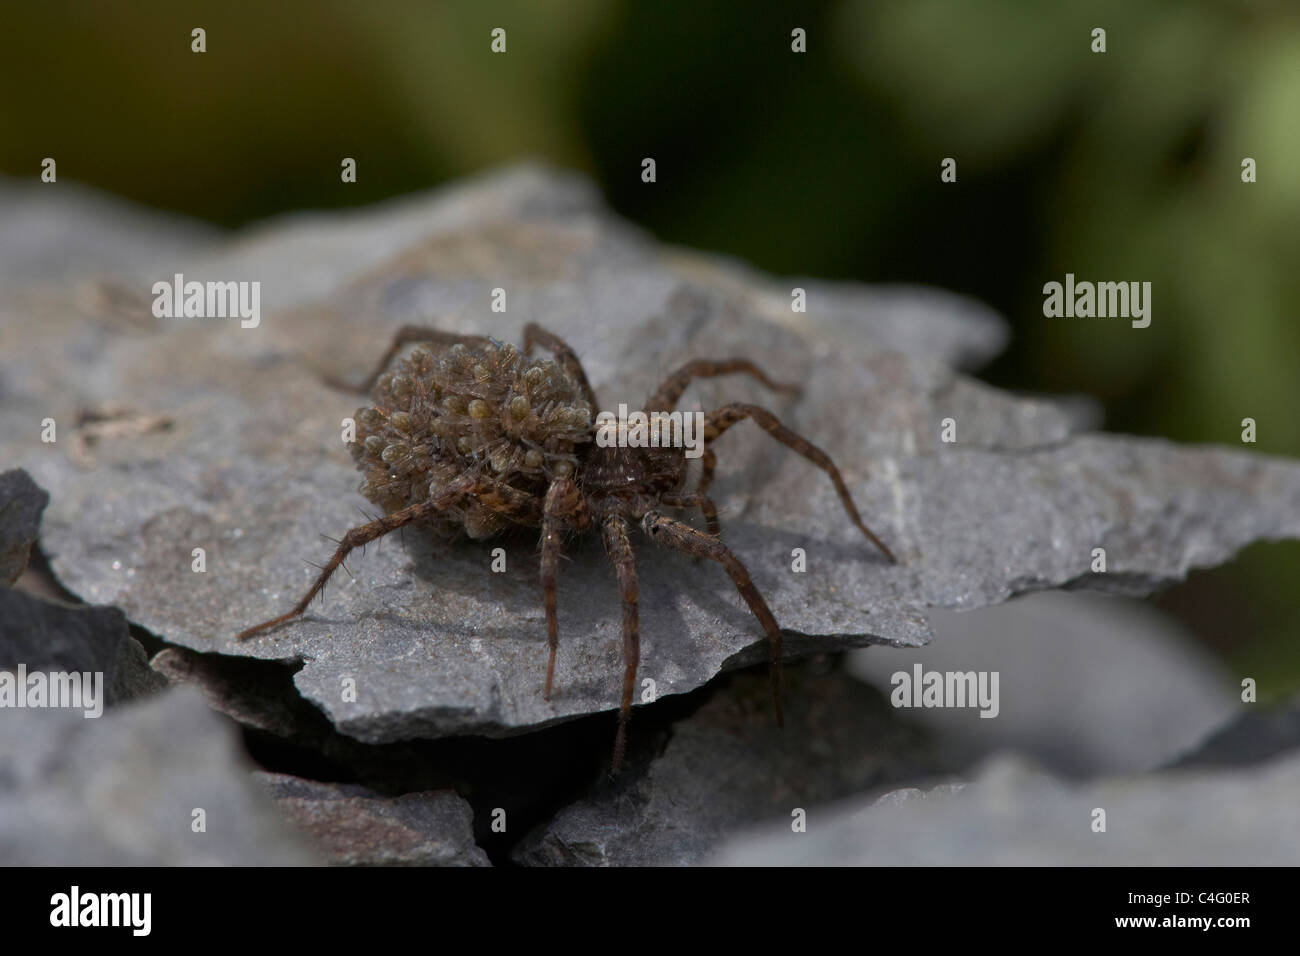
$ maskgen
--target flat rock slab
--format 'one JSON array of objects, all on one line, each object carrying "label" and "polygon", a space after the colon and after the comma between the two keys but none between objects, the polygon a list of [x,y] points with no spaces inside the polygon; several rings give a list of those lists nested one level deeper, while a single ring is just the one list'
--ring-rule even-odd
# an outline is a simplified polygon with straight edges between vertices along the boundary
[{"label": "flat rock slab", "polygon": [[148,663],[160,678],[178,686],[192,686],[203,694],[209,706],[249,729],[276,741],[322,757],[337,766],[346,778],[387,788],[400,784],[412,790],[439,788],[447,779],[439,762],[418,751],[416,740],[377,745],[366,744],[339,732],[324,714],[295,690],[292,666],[253,658],[200,653],[169,645],[156,654]]},{"label": "flat rock slab", "polygon": [[[265,314],[255,330],[231,320],[165,320],[150,316],[148,284],[133,278],[100,309],[57,287],[23,288],[0,300],[1,457],[26,467],[52,495],[42,542],[63,585],[90,601],[116,604],[161,639],[200,651],[304,662],[295,685],[345,733],[367,742],[470,733],[505,735],[617,706],[621,665],[617,590],[598,543],[571,550],[560,577],[561,650],[554,699],[542,699],[546,652],[535,533],[500,542],[447,544],[406,533],[353,557],[305,619],[241,645],[233,633],[288,608],[307,588],[333,537],[365,519],[340,425],[363,401],[324,384],[324,375],[364,376],[400,324],[421,320],[517,342],[523,323],[538,320],[576,345],[604,405],[638,405],[667,372],[690,357],[750,355],[778,378],[805,383],[802,399],[776,398],[742,377],[703,382],[686,395],[686,410],[737,400],[765,403],[837,460],[865,518],[904,561],[891,567],[847,523],[825,475],[748,424],[720,440],[716,493],[726,541],[747,564],[787,634],[790,654],[873,643],[915,647],[928,641],[927,607],[978,608],[1026,591],[1070,585],[1142,594],[1263,538],[1300,536],[1300,465],[1243,453],[1076,433],[1077,414],[1049,400],[1016,399],[952,372],[950,363],[975,361],[1001,345],[1001,323],[951,297],[920,294],[873,313],[861,287],[811,286],[808,319],[790,313],[790,283],[755,279],[749,270],[662,248],[610,216],[575,180],[522,169],[368,212],[271,224],[203,256],[184,248],[155,277],[263,281]],[[659,696],[696,689],[725,668],[763,659],[761,632],[721,571],[639,544],[643,677],[655,680]],[[98,410],[93,440],[75,441],[87,408]],[[38,440],[44,416],[62,423],[57,444]],[[1107,549],[1108,573],[1091,573],[1092,548]],[[506,572],[489,570],[496,543],[509,552]],[[490,311],[494,288],[507,290],[507,312]],[[807,552],[807,572],[791,571],[793,549]],[[956,442],[940,441],[944,419],[955,421]],[[194,549],[203,548],[206,571],[194,572]]]},{"label": "flat rock slab", "polygon": [[863,649],[850,654],[850,671],[888,695],[895,689],[894,676],[901,672],[912,678],[918,664],[924,672],[996,672],[1000,679],[995,718],[981,718],[979,707],[909,708],[900,712],[930,731],[951,763],[965,768],[998,752],[1011,751],[1030,758],[1053,773],[1072,778],[1139,772],[1162,766],[1251,705],[1240,702],[1240,689],[1219,660],[1177,622],[1142,600],[1084,591],[1044,591],[976,611],[932,610],[929,616],[937,638],[924,648],[893,650]]},{"label": "flat rock slab", "polygon": [[[7,710],[0,722],[0,859],[13,866],[255,865],[294,866],[321,862],[306,840],[281,818],[273,802],[252,779],[234,727],[208,709],[198,692],[181,689],[109,712],[99,719],[85,719],[78,710]],[[201,809],[204,832],[193,829]]]},{"label": "flat rock slab", "polygon": [[22,573],[38,533],[42,513],[49,496],[21,469],[0,474],[0,565],[4,565],[0,578],[0,668],[15,674],[20,666],[28,673],[79,673],[95,695],[94,708],[116,704],[155,692],[167,684],[166,679],[149,666],[143,647],[131,636],[126,615],[117,607],[75,606],[4,585],[14,583]]},{"label": "flat rock slab", "polygon": [[22,664],[29,674],[38,671],[102,675],[103,704],[113,705],[155,692],[166,685],[166,678],[150,668],[144,649],[130,634],[126,616],[118,607],[70,606],[11,588],[0,588],[0,669],[12,671]]},{"label": "flat rock slab", "polygon": [[264,661],[218,655],[202,655],[181,647],[165,647],[150,659],[149,666],[170,684],[191,686],[201,692],[211,707],[245,726],[318,751],[326,750],[326,740],[333,731],[332,725],[289,687],[286,694],[286,667]]},{"label": "flat rock slab", "polygon": [[42,512],[48,503],[48,494],[36,484],[26,472],[17,469],[0,473],[0,585],[9,585],[17,581],[27,566],[32,546],[37,539]]},{"label": "flat rock slab", "polygon": [[787,668],[784,730],[771,720],[770,689],[766,676],[736,674],[693,714],[676,722],[662,751],[640,766],[631,767],[529,834],[511,855],[516,863],[532,866],[682,866],[700,863],[732,835],[771,817],[783,817],[873,788],[936,775],[926,736],[899,720],[881,694],[841,672],[817,673],[807,667]]},{"label": "flat rock slab", "polygon": [[453,791],[410,793],[388,799],[361,786],[316,782],[281,774],[259,772],[254,775],[276,801],[282,813],[306,834],[332,864],[353,865],[490,866],[486,853],[473,841],[473,808]]},{"label": "flat rock slab", "polygon": [[1169,764],[1175,768],[1206,766],[1210,767],[1247,766],[1268,761],[1300,749],[1300,693],[1271,706],[1240,704],[1234,719],[1217,728],[1195,747],[1190,749]]},{"label": "flat rock slab", "polygon": [[83,283],[88,291],[94,288],[97,276],[142,274],[165,261],[174,261],[179,251],[196,252],[225,239],[221,230],[206,223],[149,209],[74,182],[59,181],[57,185],[32,181],[32,177],[10,178],[0,175],[0,264],[0,284],[10,289],[22,284],[59,281]]},{"label": "flat rock slab", "polygon": [[[807,833],[792,833],[789,825],[774,824],[735,839],[709,861],[714,864],[748,866],[1219,866],[1294,866],[1300,859],[1300,819],[1296,812],[1296,793],[1300,791],[1300,758],[1294,756],[1250,770],[1164,772],[1135,778],[1115,778],[1074,789],[1014,758],[991,761],[968,785],[927,791],[909,790],[873,801],[843,806],[809,817]],[[1095,808],[1105,810],[1106,832],[1092,831]]]}]

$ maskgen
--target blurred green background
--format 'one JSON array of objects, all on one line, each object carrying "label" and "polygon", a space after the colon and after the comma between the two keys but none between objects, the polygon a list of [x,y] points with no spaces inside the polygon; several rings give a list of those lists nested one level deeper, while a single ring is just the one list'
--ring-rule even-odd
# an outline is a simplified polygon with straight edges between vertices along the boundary
[{"label": "blurred green background", "polygon": [[[81,180],[137,201],[234,226],[285,210],[369,204],[528,155],[592,174],[616,210],[671,242],[739,255],[772,272],[937,285],[984,299],[1014,324],[1013,346],[982,377],[1005,388],[1093,394],[1105,404],[1107,429],[1240,446],[1242,418],[1258,421],[1257,451],[1300,457],[1300,4],[1291,0],[890,0],[782,3],[601,0],[436,3],[407,0],[280,2],[46,2],[5,8],[0,51],[0,171],[36,178],[43,156],[56,157],[60,179]],[[1300,687],[1300,544],[1255,545],[1229,567],[1199,574],[1160,600],[1261,685],[1262,697]],[[1069,272],[1081,278],[1153,282],[1152,326],[1135,331],[1125,321],[1044,319],[1041,286]],[[341,157],[358,159],[358,183],[340,183]],[[640,182],[642,157],[657,158],[658,184]],[[941,158],[957,159],[957,184],[939,182]],[[489,51],[492,28],[507,29],[507,54]],[[807,30],[807,54],[790,52],[792,28]],[[191,28],[207,30],[207,53],[191,53]],[[1090,52],[1092,28],[1107,30],[1107,53]],[[1258,183],[1241,182],[1242,158],[1257,160]]]}]

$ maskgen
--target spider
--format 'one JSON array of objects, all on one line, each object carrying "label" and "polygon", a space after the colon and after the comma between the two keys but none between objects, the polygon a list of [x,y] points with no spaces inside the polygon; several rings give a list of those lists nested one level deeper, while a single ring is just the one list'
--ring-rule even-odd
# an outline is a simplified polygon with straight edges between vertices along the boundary
[{"label": "spider", "polygon": [[[729,403],[704,416],[702,470],[693,490],[687,490],[687,460],[685,447],[601,447],[593,423],[596,398],[575,352],[561,338],[530,322],[524,329],[523,351],[485,336],[453,334],[420,326],[403,326],[367,381],[351,390],[370,395],[373,404],[356,412],[357,436],[349,448],[363,477],[359,492],[383,509],[384,514],[347,532],[309,590],[290,611],[240,632],[241,641],[302,615],[351,551],[407,525],[423,526],[437,534],[486,540],[512,527],[540,528],[541,576],[549,653],[543,697],[551,699],[558,644],[556,585],[563,537],[597,528],[616,574],[622,605],[623,681],[612,768],[616,773],[623,761],[639,656],[638,586],[630,526],[635,521],[656,545],[720,563],[766,634],[774,712],[780,726],[782,632],[744,565],[722,541],[716,507],[708,494],[717,461],[711,444],[734,425],[749,418],[779,442],[816,464],[829,476],[850,519],[892,564],[895,556],[862,521],[838,468],[824,452],[783,425],[772,412],[751,404]],[[674,371],[645,402],[645,412],[671,412],[692,380],[734,373],[748,374],[773,391],[799,394],[800,386],[774,382],[749,359],[693,360]],[[708,529],[705,533],[662,511],[699,508]],[[553,359],[530,359],[535,345],[551,352]],[[388,371],[391,361],[410,345],[419,345]]]}]

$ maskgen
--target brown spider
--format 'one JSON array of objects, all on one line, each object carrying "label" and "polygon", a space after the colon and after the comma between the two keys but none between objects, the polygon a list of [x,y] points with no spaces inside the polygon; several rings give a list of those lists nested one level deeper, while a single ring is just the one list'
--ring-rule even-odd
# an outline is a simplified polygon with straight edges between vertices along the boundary
[{"label": "brown spider", "polygon": [[[893,563],[893,554],[862,522],[838,469],[825,453],[784,426],[770,411],[750,404],[730,403],[705,416],[701,474],[694,490],[686,492],[687,460],[685,447],[603,447],[597,442],[592,412],[598,407],[586,374],[572,349],[560,338],[531,323],[524,328],[524,351],[482,336],[460,335],[414,326],[403,327],[368,381],[354,390],[370,394],[374,405],[357,411],[357,441],[349,447],[364,477],[359,491],[384,509],[385,515],[348,531],[308,592],[291,611],[240,632],[240,641],[301,615],[351,550],[411,523],[441,534],[486,539],[514,525],[541,529],[541,573],[549,650],[544,696],[550,700],[558,643],[556,584],[563,533],[587,531],[595,521],[616,572],[622,603],[624,677],[612,769],[621,767],[639,657],[638,586],[628,523],[635,519],[655,544],[720,563],[767,634],[775,718],[782,724],[780,697],[781,630],[742,562],[720,541],[716,508],[707,494],[717,461],[710,444],[737,422],[748,419],[828,473],[852,522]],[[744,372],[775,391],[799,393],[799,386],[775,383],[747,359],[691,360],[667,378],[646,402],[645,412],[670,412],[693,379]],[[708,528],[707,534],[659,511],[659,507],[700,509]],[[405,346],[422,343],[389,372],[384,370]],[[528,359],[535,344],[553,353],[554,360]]]}]

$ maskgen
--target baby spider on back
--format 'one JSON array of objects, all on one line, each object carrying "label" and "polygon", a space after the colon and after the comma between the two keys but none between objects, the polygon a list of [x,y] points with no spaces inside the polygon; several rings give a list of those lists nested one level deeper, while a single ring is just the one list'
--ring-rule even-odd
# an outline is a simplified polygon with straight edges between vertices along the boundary
[{"label": "baby spider on back", "polygon": [[[862,521],[838,469],[824,452],[784,426],[773,413],[754,405],[733,402],[704,415],[702,471],[693,490],[687,490],[687,459],[684,447],[625,447],[596,442],[595,396],[575,352],[560,338],[531,323],[524,328],[524,351],[482,336],[452,334],[417,326],[403,327],[369,379],[356,390],[371,394],[372,405],[357,411],[357,441],[349,447],[364,478],[359,491],[385,511],[381,517],[349,530],[306,594],[290,611],[240,632],[240,641],[301,616],[351,550],[407,525],[423,526],[440,535],[487,539],[515,525],[541,529],[541,573],[549,655],[543,695],[550,700],[558,646],[556,583],[564,535],[598,529],[615,573],[621,597],[624,670],[612,769],[622,766],[639,657],[638,586],[630,526],[635,522],[656,545],[720,563],[764,631],[768,642],[772,695],[778,724],[782,722],[780,683],[783,634],[743,563],[722,543],[716,509],[708,494],[717,461],[711,444],[736,423],[750,418],[769,435],[820,467],[830,478],[850,519],[891,563],[894,556]],[[690,361],[669,376],[645,402],[646,413],[671,412],[692,380],[732,373],[746,373],[776,392],[799,393],[799,386],[776,383],[746,358]],[[662,510],[699,508],[708,529],[704,533]],[[553,360],[529,358],[535,345],[552,352]],[[386,371],[405,346],[420,344]]]}]

